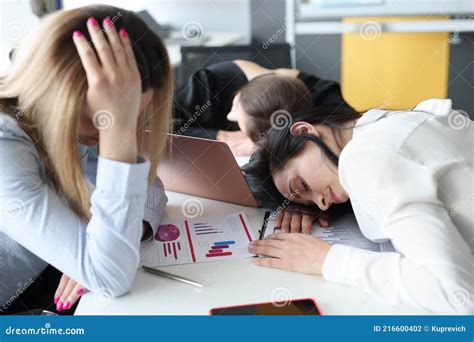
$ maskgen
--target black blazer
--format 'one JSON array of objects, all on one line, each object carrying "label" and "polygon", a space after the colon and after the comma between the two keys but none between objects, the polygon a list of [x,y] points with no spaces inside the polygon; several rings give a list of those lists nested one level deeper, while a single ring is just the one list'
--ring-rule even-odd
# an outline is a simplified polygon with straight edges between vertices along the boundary
[{"label": "black blazer", "polygon": [[[184,84],[175,90],[173,108],[173,127],[174,133],[211,139],[215,139],[218,130],[224,130],[231,131],[240,129],[236,123],[228,121],[226,117],[232,106],[232,101],[238,90],[249,82],[240,68],[233,62],[223,62],[206,67],[198,71]],[[300,72],[298,77],[309,89],[312,100],[313,106],[340,104],[345,107],[352,109],[345,101],[340,90],[340,86],[337,82],[321,79],[315,76]]]}]

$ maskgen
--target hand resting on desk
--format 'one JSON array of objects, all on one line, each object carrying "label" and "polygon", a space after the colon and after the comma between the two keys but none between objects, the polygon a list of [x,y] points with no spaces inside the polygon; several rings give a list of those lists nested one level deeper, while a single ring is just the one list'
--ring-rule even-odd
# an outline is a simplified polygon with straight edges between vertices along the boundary
[{"label": "hand resting on desk", "polygon": [[298,233],[280,233],[271,235],[262,240],[257,240],[250,243],[249,248],[249,252],[262,256],[266,256],[270,258],[256,258],[251,261],[257,265],[277,268],[289,271],[320,275],[322,274],[322,268],[326,257],[332,246],[327,242],[319,238],[309,235]]}]

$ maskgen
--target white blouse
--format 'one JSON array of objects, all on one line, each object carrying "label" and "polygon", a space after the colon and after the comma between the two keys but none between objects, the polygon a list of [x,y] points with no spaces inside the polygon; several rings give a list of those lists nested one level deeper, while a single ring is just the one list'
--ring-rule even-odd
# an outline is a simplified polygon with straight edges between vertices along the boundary
[{"label": "white blouse", "polygon": [[323,275],[326,279],[359,287],[378,300],[394,305],[419,307],[436,313],[449,314],[453,313],[474,314],[474,200],[474,176],[473,163],[474,141],[474,125],[463,113],[452,110],[451,100],[432,99],[422,102],[411,111],[387,111],[375,109],[365,113],[357,123],[351,140],[342,151],[339,161],[339,177],[342,185],[349,195],[361,231],[369,239],[379,242],[390,240],[398,253],[378,253],[341,245],[334,245],[328,254],[323,267]]}]

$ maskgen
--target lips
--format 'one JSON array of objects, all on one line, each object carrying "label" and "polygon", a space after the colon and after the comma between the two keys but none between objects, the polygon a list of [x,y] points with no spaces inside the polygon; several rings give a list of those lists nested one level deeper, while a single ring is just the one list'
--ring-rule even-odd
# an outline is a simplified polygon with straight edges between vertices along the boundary
[{"label": "lips", "polygon": [[330,188],[329,188],[331,196],[333,197],[333,202],[336,203],[342,203],[342,202],[334,191]]}]

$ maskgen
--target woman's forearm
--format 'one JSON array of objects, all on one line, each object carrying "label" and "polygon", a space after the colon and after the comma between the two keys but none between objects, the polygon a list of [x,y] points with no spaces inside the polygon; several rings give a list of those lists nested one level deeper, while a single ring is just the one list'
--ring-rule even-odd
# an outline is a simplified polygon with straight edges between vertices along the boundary
[{"label": "woman's forearm", "polygon": [[124,127],[112,125],[113,126],[101,131],[99,139],[100,143],[100,147],[99,156],[108,159],[132,164],[137,162],[137,150],[136,127]]},{"label": "woman's forearm", "polygon": [[234,60],[234,62],[242,71],[245,75],[248,80],[249,81],[259,76],[270,73],[276,73],[280,75],[285,76],[296,78],[299,74],[299,70],[287,68],[269,69],[265,68],[253,62],[245,60]]}]

